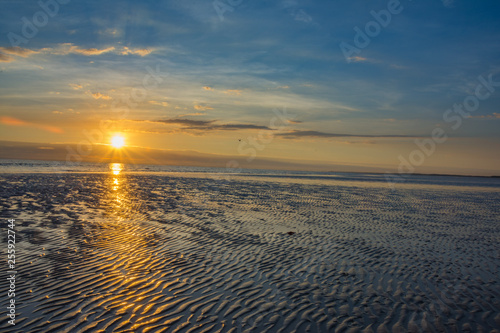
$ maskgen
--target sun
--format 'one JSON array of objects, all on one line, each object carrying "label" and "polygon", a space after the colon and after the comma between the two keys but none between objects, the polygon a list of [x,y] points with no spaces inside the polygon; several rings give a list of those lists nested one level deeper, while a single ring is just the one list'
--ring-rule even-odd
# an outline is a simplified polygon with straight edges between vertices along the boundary
[{"label": "sun", "polygon": [[125,140],[123,136],[119,135],[114,135],[111,139],[111,144],[114,148],[118,149],[122,148],[125,144]]}]

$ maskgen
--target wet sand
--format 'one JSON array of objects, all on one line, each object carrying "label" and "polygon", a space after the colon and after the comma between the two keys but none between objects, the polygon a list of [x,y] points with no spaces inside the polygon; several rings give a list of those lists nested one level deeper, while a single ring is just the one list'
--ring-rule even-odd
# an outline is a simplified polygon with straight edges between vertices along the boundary
[{"label": "wet sand", "polygon": [[[219,183],[202,176],[130,175],[114,174],[0,174],[2,218],[16,218],[17,259],[16,300],[18,314],[15,327],[8,325],[6,314],[6,297],[1,297],[0,330],[8,332],[425,332],[500,332],[500,194],[495,189],[407,185],[391,190],[384,184],[329,183],[235,177],[229,184]],[[0,290],[7,292],[6,272],[2,267]],[[1,229],[2,249],[6,249],[6,228]]]}]

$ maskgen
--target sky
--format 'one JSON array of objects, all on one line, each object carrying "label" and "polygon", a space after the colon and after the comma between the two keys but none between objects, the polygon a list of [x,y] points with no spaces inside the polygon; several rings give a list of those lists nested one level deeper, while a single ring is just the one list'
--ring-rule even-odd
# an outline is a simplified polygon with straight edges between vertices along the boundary
[{"label": "sky", "polygon": [[[128,155],[127,162],[206,165],[233,168],[294,168],[315,170],[424,172],[481,175],[500,175],[500,5],[498,1],[435,0],[343,1],[284,0],[275,2],[253,0],[133,1],[4,0],[0,17],[0,158],[110,161]],[[124,136],[126,145],[118,155],[109,144],[114,135]]]}]

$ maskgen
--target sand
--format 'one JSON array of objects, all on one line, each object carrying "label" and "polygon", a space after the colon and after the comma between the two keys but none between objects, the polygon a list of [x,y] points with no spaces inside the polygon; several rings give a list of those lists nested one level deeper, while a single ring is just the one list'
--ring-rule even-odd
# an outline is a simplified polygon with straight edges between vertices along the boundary
[{"label": "sand", "polygon": [[[216,183],[207,176],[171,175],[49,174],[4,174],[0,176],[2,218],[16,218],[17,247],[16,326],[8,325],[6,314],[6,297],[2,295],[0,331],[12,332],[498,332],[500,327],[500,193],[494,188],[417,185],[401,185],[392,190],[383,183],[332,182],[281,178],[235,177],[228,183]],[[0,289],[4,295],[8,288],[3,267]],[[2,249],[6,248],[6,226],[2,230]]]}]

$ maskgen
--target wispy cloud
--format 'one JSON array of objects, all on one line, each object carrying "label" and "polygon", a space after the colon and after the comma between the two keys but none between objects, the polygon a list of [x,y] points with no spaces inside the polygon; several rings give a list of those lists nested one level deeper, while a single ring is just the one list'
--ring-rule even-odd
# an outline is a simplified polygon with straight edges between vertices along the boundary
[{"label": "wispy cloud", "polygon": [[165,123],[170,124],[178,124],[186,127],[186,129],[192,129],[208,131],[212,130],[249,130],[258,130],[262,129],[269,130],[270,128],[266,126],[257,125],[253,124],[216,124],[217,120],[206,120],[208,121],[185,119],[169,119],[165,120],[158,120],[157,122]]},{"label": "wispy cloud", "polygon": [[450,8],[454,6],[454,0],[441,0],[444,6]]},{"label": "wispy cloud", "polygon": [[122,55],[126,55],[133,54],[143,56],[141,57],[148,55],[154,51],[153,49],[131,49],[127,47],[123,47],[123,50],[119,53]]},{"label": "wispy cloud", "polygon": [[351,62],[367,62],[368,60],[367,58],[359,56],[354,56],[349,58]]},{"label": "wispy cloud", "polygon": [[150,104],[160,106],[167,107],[169,104],[167,102],[161,101],[162,102],[158,101],[152,100],[147,102]]},{"label": "wispy cloud", "polygon": [[203,86],[203,88],[204,90],[222,93],[228,95],[241,95],[242,91],[243,90],[235,89],[217,90],[215,88],[208,86]]},{"label": "wispy cloud", "polygon": [[11,117],[3,116],[5,117],[0,117],[0,123],[9,126],[18,126],[35,128],[39,129],[53,133],[63,133],[64,131],[60,128],[58,127],[41,124],[34,123],[21,120],[21,119]]},{"label": "wispy cloud", "polygon": [[84,87],[80,84],[69,84],[69,85],[72,89],[77,90],[81,89]]},{"label": "wispy cloud", "polygon": [[203,111],[208,110],[212,110],[213,108],[203,104],[197,104],[199,105],[194,105],[194,107],[196,110]]},{"label": "wispy cloud", "polygon": [[71,43],[64,43],[59,45],[55,48],[46,48],[41,50],[46,53],[58,55],[79,54],[87,56],[99,55],[110,52],[115,50],[115,47],[112,46],[101,49],[93,48],[81,48],[78,46]]},{"label": "wispy cloud", "polygon": [[223,124],[221,125],[216,125],[211,127],[210,129],[215,130],[270,130],[272,129],[266,126],[250,124]]},{"label": "wispy cloud", "polygon": [[176,124],[184,126],[193,127],[206,127],[216,121],[214,120],[201,120],[181,119],[166,119],[162,120],[155,120],[150,122],[155,122],[169,124]]},{"label": "wispy cloud", "polygon": [[93,48],[83,49],[79,49],[77,48],[73,50],[73,53],[76,53],[88,56],[95,55],[101,55],[101,54],[110,52],[116,49],[113,47],[107,47],[109,48],[101,49]]},{"label": "wispy cloud", "polygon": [[380,135],[358,134],[347,134],[331,133],[309,130],[294,130],[289,132],[276,134],[279,136],[288,139],[307,138],[305,137],[312,138],[339,138],[346,137],[369,138],[412,138],[419,137],[421,136],[405,135],[388,135],[384,134]]},{"label": "wispy cloud", "polygon": [[0,52],[2,52],[9,55],[13,55],[23,57],[27,57],[33,54],[39,53],[39,51],[36,51],[25,48],[17,47],[0,47]]},{"label": "wispy cloud", "polygon": [[95,99],[99,99],[108,100],[112,98],[108,95],[102,94],[99,92],[95,92],[97,93],[91,93],[92,97]]},{"label": "wispy cloud", "polygon": [[290,16],[292,16],[294,20],[303,22],[308,23],[312,21],[312,17],[308,14],[302,9],[298,7],[298,1],[296,0],[286,0],[282,2],[282,7],[288,12]]},{"label": "wispy cloud", "polygon": [[469,117],[469,118],[482,119],[500,119],[500,113],[495,113],[488,115],[470,116]]},{"label": "wispy cloud", "polygon": [[63,55],[77,54],[87,56],[97,56],[110,53],[118,55],[138,55],[142,57],[146,56],[154,52],[155,48],[134,48],[115,46],[109,46],[101,48],[83,48],[72,43],[61,43],[54,47],[48,47],[36,50],[19,47],[0,47],[0,61],[8,62],[14,60],[11,56],[26,58],[38,54]]},{"label": "wispy cloud", "polygon": [[5,54],[1,53],[0,54],[0,62],[10,62],[14,60],[14,58]]},{"label": "wispy cloud", "polygon": [[20,57],[25,58],[30,56],[31,55],[39,53],[39,51],[36,51],[25,48],[17,47],[0,47],[0,61],[3,62],[10,62],[15,60],[15,57]]},{"label": "wispy cloud", "polygon": [[207,114],[203,112],[197,112],[195,113],[191,113],[179,115],[178,117],[196,116],[200,116],[205,115]]},{"label": "wispy cloud", "polygon": [[229,89],[221,92],[228,95],[241,95],[242,91],[242,90],[233,89]]},{"label": "wispy cloud", "polygon": [[219,131],[242,130],[272,130],[269,127],[260,125],[253,124],[233,123],[218,123],[218,120],[200,120],[177,118],[172,119],[150,120],[136,120],[136,122],[158,123],[162,124],[173,125],[179,125],[183,131],[201,131],[205,133],[209,131]]},{"label": "wispy cloud", "polygon": [[122,34],[122,30],[114,28],[106,28],[106,29],[98,31],[99,34],[112,37],[120,37]]}]

